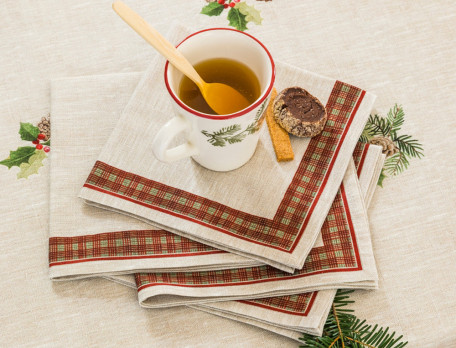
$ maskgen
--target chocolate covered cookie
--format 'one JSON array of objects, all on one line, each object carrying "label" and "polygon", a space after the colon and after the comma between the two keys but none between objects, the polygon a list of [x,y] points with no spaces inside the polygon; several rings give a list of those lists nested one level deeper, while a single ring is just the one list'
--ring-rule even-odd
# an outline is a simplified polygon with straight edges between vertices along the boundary
[{"label": "chocolate covered cookie", "polygon": [[325,108],[319,100],[304,89],[299,87],[289,87],[280,92],[274,101],[273,108],[275,120],[288,132],[299,137],[312,137],[319,134],[323,129],[327,120],[327,116]]}]

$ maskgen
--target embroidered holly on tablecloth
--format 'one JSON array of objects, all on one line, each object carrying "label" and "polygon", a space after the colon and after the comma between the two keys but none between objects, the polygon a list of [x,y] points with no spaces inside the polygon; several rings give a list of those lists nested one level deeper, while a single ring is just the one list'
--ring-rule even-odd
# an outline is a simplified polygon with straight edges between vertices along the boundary
[{"label": "embroidered holly on tablecloth", "polygon": [[201,13],[210,16],[220,16],[227,9],[227,18],[229,22],[229,25],[241,31],[248,30],[247,25],[250,21],[257,25],[261,25],[263,19],[262,18],[259,11],[252,6],[247,4],[245,1],[237,0],[205,0],[209,3],[203,7]]},{"label": "embroidered holly on tablecloth", "polygon": [[43,160],[47,158],[47,154],[50,150],[50,118],[49,117],[43,117],[36,127],[30,123],[20,123],[19,134],[22,140],[30,142],[32,143],[27,146],[21,146],[14,150],[10,151],[9,157],[1,161],[0,164],[6,166],[10,169],[14,166],[18,166],[20,170],[17,175],[17,179],[26,178],[33,174],[38,174],[39,168],[43,166]]}]

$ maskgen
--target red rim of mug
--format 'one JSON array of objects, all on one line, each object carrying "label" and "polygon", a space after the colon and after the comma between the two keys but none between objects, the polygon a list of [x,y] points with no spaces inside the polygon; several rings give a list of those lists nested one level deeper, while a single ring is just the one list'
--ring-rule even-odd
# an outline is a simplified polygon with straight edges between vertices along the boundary
[{"label": "red rim of mug", "polygon": [[210,119],[216,119],[220,120],[233,118],[241,116],[251,111],[260,105],[269,95],[273,87],[275,79],[275,65],[271,55],[267,48],[257,39],[251,35],[235,29],[225,28],[212,28],[206,29],[193,33],[180,42],[176,47],[178,47],[184,42],[190,38],[194,36],[203,32],[215,30],[219,30],[232,31],[245,35],[249,37],[258,43],[264,50],[267,54],[269,58],[271,65],[272,70],[271,79],[270,83],[266,91],[261,98],[260,98],[248,107],[238,112],[232,114],[224,115],[212,115],[199,112],[189,107],[185,104],[176,96],[174,92],[171,88],[168,79],[168,74],[169,61],[166,62],[165,67],[164,75],[166,88],[171,96],[177,104],[185,110],[197,116]]}]

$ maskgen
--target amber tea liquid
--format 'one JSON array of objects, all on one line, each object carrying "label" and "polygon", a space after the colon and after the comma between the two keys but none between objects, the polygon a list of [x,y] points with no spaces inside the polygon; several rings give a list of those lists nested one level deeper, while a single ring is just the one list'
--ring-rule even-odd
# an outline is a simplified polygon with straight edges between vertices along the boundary
[{"label": "amber tea liquid", "polygon": [[[226,84],[232,87],[241,93],[251,104],[259,98],[261,91],[258,79],[251,69],[242,63],[235,60],[224,58],[215,58],[200,62],[193,66],[205,82],[210,83],[214,82]],[[196,84],[184,75],[179,86],[178,94],[180,99],[189,107],[203,113],[217,115],[206,102]],[[242,109],[240,105],[238,111]]]}]

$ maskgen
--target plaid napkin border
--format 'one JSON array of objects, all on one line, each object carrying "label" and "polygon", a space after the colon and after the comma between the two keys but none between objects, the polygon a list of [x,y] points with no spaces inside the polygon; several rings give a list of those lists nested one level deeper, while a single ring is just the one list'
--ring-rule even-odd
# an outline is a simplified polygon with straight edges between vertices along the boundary
[{"label": "plaid napkin border", "polygon": [[[295,142],[296,149],[301,148],[302,154],[296,162],[295,172],[290,173],[291,180],[281,200],[275,213],[268,217],[237,209],[193,192],[154,179],[154,175],[161,175],[162,171],[177,170],[177,166],[165,165],[151,158],[147,166],[136,159],[143,158],[150,145],[146,143],[156,128],[168,117],[160,116],[160,112],[154,113],[157,125],[150,123],[150,114],[154,109],[172,113],[162,102],[166,96],[156,82],[161,76],[155,62],[149,69],[126,108],[120,120],[89,175],[79,196],[90,202],[104,208],[131,215],[175,233],[217,248],[242,255],[290,272],[295,268],[301,269],[308,254],[316,239],[327,212],[340,184],[354,148],[372,107],[375,96],[357,87],[338,81],[322,77],[282,63],[277,63],[277,89],[294,84],[301,84],[322,100],[327,100],[326,107],[328,119],[325,129],[320,135],[308,141]],[[126,139],[122,154],[113,154],[113,147],[118,148],[118,139]],[[237,171],[255,170],[254,159]],[[125,127],[136,136],[130,145]],[[180,162],[179,172],[187,170],[185,162]],[[270,140],[265,139],[265,146],[269,146]],[[133,142],[141,140],[142,146]]]},{"label": "plaid napkin border", "polygon": [[[315,292],[305,293],[295,295],[252,300],[242,300],[190,305],[190,307],[262,328],[293,339],[298,340],[304,332],[314,335],[321,335],[326,318],[336,292],[334,289]],[[374,146],[368,144],[358,143],[353,154],[361,189],[367,207],[377,184],[378,179],[385,159],[384,154],[378,155],[378,151],[372,151]],[[377,157],[376,165],[364,166],[364,163],[372,163],[373,157]]]},{"label": "plaid napkin border", "polygon": [[[205,272],[151,273],[139,273],[135,275],[140,303],[146,307],[154,308],[178,305],[221,301],[239,298],[256,298],[295,294],[308,291],[339,288],[377,288],[377,275],[370,238],[370,233],[362,193],[358,184],[354,162],[347,168],[347,173],[321,230],[322,242],[311,250],[302,270],[290,274],[267,265],[255,267]],[[355,156],[358,168],[362,168],[368,155],[371,162],[368,167],[375,168],[378,161],[382,156],[380,147],[359,144]],[[158,296],[165,294],[169,296]]]},{"label": "plaid napkin border", "polygon": [[[70,280],[98,276],[109,276],[144,271],[157,271],[170,272],[177,269],[191,271],[244,267],[261,264],[260,262],[225,252],[151,226],[136,219],[86,205],[77,195],[101,149],[109,136],[143,73],[121,73],[116,74],[88,76],[53,80],[51,84],[51,104],[53,148],[51,157],[50,180],[49,267],[49,275],[52,280]],[[67,139],[75,139],[81,144],[75,149],[74,143]]]}]

